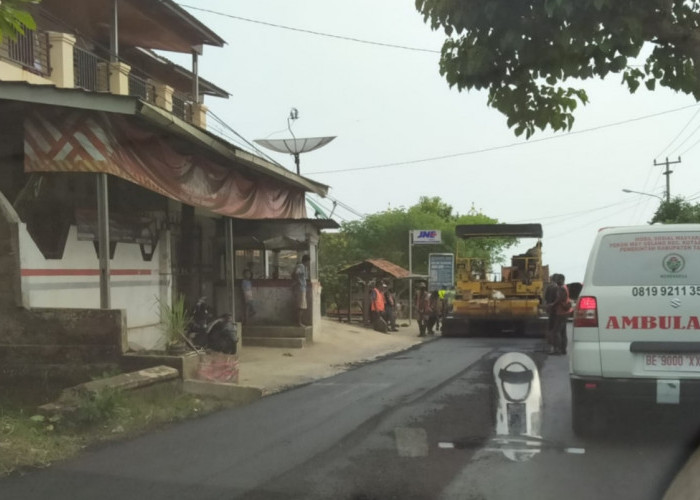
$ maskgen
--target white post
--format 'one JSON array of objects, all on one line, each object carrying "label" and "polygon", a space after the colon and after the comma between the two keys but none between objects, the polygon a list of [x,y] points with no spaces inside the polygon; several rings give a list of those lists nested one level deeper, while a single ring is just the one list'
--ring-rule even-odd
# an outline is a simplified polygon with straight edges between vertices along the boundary
[{"label": "white post", "polygon": [[410,327],[412,317],[413,305],[412,280],[413,281],[412,274],[413,276],[412,269],[412,230],[409,230],[408,235],[408,246],[409,268],[409,314],[408,323]]}]

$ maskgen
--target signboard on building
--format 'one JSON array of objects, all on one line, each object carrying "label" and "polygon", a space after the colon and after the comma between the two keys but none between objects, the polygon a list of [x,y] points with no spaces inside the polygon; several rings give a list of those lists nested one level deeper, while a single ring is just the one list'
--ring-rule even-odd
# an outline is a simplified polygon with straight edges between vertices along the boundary
[{"label": "signboard on building", "polygon": [[421,244],[438,244],[442,243],[440,230],[412,230],[412,242],[414,245]]},{"label": "signboard on building", "polygon": [[444,289],[454,286],[454,253],[431,253],[429,256],[429,283],[428,285],[429,291]]}]

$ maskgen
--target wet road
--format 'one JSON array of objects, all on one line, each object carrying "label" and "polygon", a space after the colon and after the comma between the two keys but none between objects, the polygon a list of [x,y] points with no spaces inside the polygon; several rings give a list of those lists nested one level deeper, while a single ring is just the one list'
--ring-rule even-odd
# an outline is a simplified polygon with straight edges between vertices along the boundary
[{"label": "wet road", "polygon": [[[667,411],[645,424],[648,416],[633,414],[609,433],[595,439],[579,439],[571,432],[567,358],[542,354],[540,340],[497,338],[493,339],[442,339],[355,370],[262,400],[244,408],[224,411],[128,442],[112,445],[55,467],[0,481],[0,499],[121,499],[125,498],[172,499],[246,498],[251,499],[382,499],[435,498],[452,499],[659,498],[692,449],[692,426],[677,426],[676,416]],[[507,457],[497,439],[495,422],[498,397],[493,372],[494,363],[504,352],[525,352],[538,368],[542,399],[542,417],[537,426],[539,438],[527,444],[529,453],[519,455],[528,460],[516,462]]]}]

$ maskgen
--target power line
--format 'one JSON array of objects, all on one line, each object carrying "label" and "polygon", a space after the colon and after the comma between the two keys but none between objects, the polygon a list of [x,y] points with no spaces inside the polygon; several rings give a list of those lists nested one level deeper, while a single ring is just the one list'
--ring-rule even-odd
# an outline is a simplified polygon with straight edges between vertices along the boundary
[{"label": "power line", "polygon": [[183,7],[192,9],[234,19],[266,26],[298,32],[313,35],[343,40],[353,42],[390,48],[421,52],[440,54],[439,50],[428,49],[374,41],[345,36],[299,28],[238,16],[222,12],[184,4],[179,4]]},{"label": "power line", "polygon": [[[662,156],[675,141],[680,137],[690,124],[700,112],[700,107],[686,123],[679,132],[668,144],[659,154],[657,154],[655,158]],[[670,153],[671,155],[673,151]]]},{"label": "power line", "polygon": [[412,165],[432,161],[436,161],[502,150],[520,146],[554,140],[622,125],[684,110],[698,106],[700,103],[690,105],[621,121],[571,132],[564,134],[518,142],[463,152],[433,157],[360,167],[355,167],[326,171],[307,172],[307,175],[333,174],[339,173],[393,167],[393,166]]},{"label": "power line", "polygon": [[[551,216],[537,217],[534,220],[543,221],[554,219],[562,219],[549,223],[553,225],[557,224],[585,215],[598,211],[618,206],[632,203],[637,200],[628,200],[630,199],[621,201],[601,206],[595,208],[555,215]],[[518,221],[513,221],[513,223],[526,222],[533,218],[529,218]]]},{"label": "power line", "polygon": [[[672,150],[667,155],[671,155],[677,151],[689,140],[693,137],[700,128],[700,123],[699,125],[695,127],[691,133]],[[692,145],[691,148],[693,147]]]},{"label": "power line", "polygon": [[685,155],[685,154],[691,150],[700,143],[700,139],[699,139],[695,142],[689,147],[683,151],[680,155],[681,156]]}]

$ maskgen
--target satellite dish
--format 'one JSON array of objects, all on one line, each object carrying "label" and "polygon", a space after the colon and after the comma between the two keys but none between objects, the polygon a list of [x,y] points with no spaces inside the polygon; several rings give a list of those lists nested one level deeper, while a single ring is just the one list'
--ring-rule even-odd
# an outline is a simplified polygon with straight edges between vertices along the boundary
[{"label": "satellite dish", "polygon": [[254,142],[273,151],[292,154],[295,159],[296,169],[296,173],[300,175],[300,167],[299,154],[309,152],[321,148],[337,137],[335,136],[330,136],[326,137],[301,138],[283,139],[262,139],[254,140]]}]

